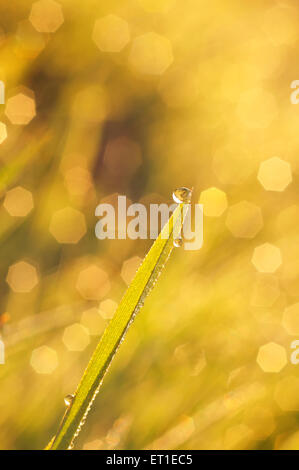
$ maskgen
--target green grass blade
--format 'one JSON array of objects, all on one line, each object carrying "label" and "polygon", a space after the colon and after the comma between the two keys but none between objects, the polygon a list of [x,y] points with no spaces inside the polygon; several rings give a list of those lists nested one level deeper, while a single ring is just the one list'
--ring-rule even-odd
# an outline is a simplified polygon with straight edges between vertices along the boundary
[{"label": "green grass blade", "polygon": [[11,161],[7,163],[0,168],[0,194],[6,190],[9,185],[15,182],[20,176],[25,169],[31,164],[34,159],[38,157],[39,152],[48,141],[50,137],[47,135],[42,137],[37,141],[27,145],[25,149]]},{"label": "green grass blade", "polygon": [[173,241],[180,232],[187,206],[181,203],[175,210],[173,214],[165,225],[140,266],[122,299],[112,319],[106,329],[94,352],[77,389],[72,403],[67,409],[55,438],[48,444],[47,449],[58,450],[71,448],[85,421],[88,413],[102,383],[104,376],[130,325],[141,308],[146,297],[156,282],[173,248]]}]

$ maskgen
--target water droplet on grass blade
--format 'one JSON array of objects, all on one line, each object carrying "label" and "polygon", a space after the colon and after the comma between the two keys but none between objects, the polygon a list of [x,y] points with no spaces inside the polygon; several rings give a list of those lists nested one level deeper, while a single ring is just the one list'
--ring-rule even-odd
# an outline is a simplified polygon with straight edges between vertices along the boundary
[{"label": "water droplet on grass blade", "polygon": [[180,238],[176,238],[173,243],[174,246],[177,247],[181,247],[183,244],[183,240]]},{"label": "water droplet on grass blade", "polygon": [[64,398],[65,405],[68,407],[71,406],[72,403],[74,399],[74,395],[70,394],[68,395]]},{"label": "water droplet on grass blade", "polygon": [[174,202],[178,203],[179,204],[185,203],[187,204],[191,202],[192,194],[192,190],[189,189],[185,187],[181,187],[174,190],[173,195],[172,194]]}]

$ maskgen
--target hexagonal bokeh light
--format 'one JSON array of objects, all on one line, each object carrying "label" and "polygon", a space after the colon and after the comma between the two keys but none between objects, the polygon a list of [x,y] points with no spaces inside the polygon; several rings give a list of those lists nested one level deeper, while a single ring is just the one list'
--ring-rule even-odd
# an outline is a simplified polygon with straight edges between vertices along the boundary
[{"label": "hexagonal bokeh light", "polygon": [[5,110],[5,114],[12,124],[19,125],[26,125],[30,123],[36,115],[36,111],[35,102],[34,98],[21,92],[7,99],[6,107]]},{"label": "hexagonal bokeh light", "polygon": [[8,273],[6,279],[7,282],[12,290],[19,293],[27,293],[32,291],[39,281],[39,278],[36,267],[31,264],[25,261],[19,261],[9,267]]},{"label": "hexagonal bokeh light", "polygon": [[268,273],[275,273],[282,263],[281,253],[279,248],[269,243],[264,244],[259,246],[255,248],[252,258],[252,262],[255,267],[259,272]]},{"label": "hexagonal bokeh light", "polygon": [[75,195],[82,195],[88,192],[93,186],[91,174],[89,171],[84,168],[78,166],[68,169],[65,173],[65,183],[70,194]]},{"label": "hexagonal bokeh light", "polygon": [[284,347],[274,342],[270,342],[260,347],[258,353],[257,362],[260,367],[264,372],[273,373],[277,373],[281,371],[286,365],[288,361],[286,351]]},{"label": "hexagonal bokeh light", "polygon": [[6,192],[3,204],[4,207],[9,214],[14,217],[24,217],[28,215],[32,211],[34,204],[32,193],[28,190],[20,186],[18,186]]},{"label": "hexagonal bokeh light", "polygon": [[299,335],[299,303],[295,303],[295,304],[288,306],[284,311],[283,315],[282,324],[286,331],[291,335]]},{"label": "hexagonal bokeh light", "polygon": [[167,69],[173,61],[172,47],[169,39],[154,32],[149,32],[135,38],[132,44],[129,59],[130,63],[134,70],[141,74],[152,75],[162,75]]},{"label": "hexagonal bokeh light", "polygon": [[214,217],[220,217],[226,210],[228,205],[226,193],[218,188],[213,187],[206,190],[202,191],[199,202],[201,204],[203,204],[203,211],[205,216]]},{"label": "hexagonal bokeh light", "polygon": [[83,351],[88,345],[90,341],[88,329],[83,326],[81,323],[76,323],[72,325],[65,328],[62,339],[65,346],[69,351]]},{"label": "hexagonal bokeh light", "polygon": [[38,0],[32,4],[32,6],[29,18],[30,21],[34,27],[38,32],[47,33],[53,33],[57,31],[64,22],[64,17],[61,5],[57,2],[53,0]]},{"label": "hexagonal bokeh light", "polygon": [[113,14],[110,14],[106,16],[97,20],[96,20],[93,32],[93,39],[95,43],[99,49],[105,52],[118,52],[122,50],[128,43],[130,39],[130,32],[128,23],[120,17]]},{"label": "hexagonal bokeh light", "polygon": [[31,366],[37,374],[52,374],[58,366],[58,362],[59,364],[57,353],[54,349],[47,346],[40,346],[32,351],[30,362]]},{"label": "hexagonal bokeh light", "polygon": [[66,208],[59,210],[53,214],[50,224],[50,231],[53,236],[57,241],[58,243],[67,244],[74,244],[78,243],[85,234],[87,230],[84,214],[79,211],[71,207],[66,207]]},{"label": "hexagonal bokeh light", "polygon": [[292,179],[292,173],[290,163],[287,162],[277,157],[273,157],[261,163],[259,168],[258,175],[258,179],[261,184],[265,190],[272,191],[278,191],[280,192],[285,190],[287,186],[291,183]]},{"label": "hexagonal bokeh light", "polygon": [[103,318],[106,319],[110,319],[113,317],[118,305],[116,302],[111,299],[105,299],[107,300],[103,300],[100,304],[100,312]]},{"label": "hexagonal bokeh light", "polygon": [[93,307],[83,312],[81,318],[81,323],[84,327],[88,329],[90,335],[99,335],[103,332],[106,325],[106,323],[101,314],[100,310],[97,308]]},{"label": "hexagonal bokeh light", "polygon": [[108,274],[103,269],[96,265],[90,265],[79,272],[77,280],[76,287],[78,291],[82,297],[88,300],[99,300],[103,298],[109,291],[111,287]]},{"label": "hexagonal bokeh light", "polygon": [[137,256],[133,256],[133,257],[125,261],[122,266],[121,272],[121,276],[126,284],[129,284],[134,276],[136,272],[142,261],[142,259],[141,258]]}]

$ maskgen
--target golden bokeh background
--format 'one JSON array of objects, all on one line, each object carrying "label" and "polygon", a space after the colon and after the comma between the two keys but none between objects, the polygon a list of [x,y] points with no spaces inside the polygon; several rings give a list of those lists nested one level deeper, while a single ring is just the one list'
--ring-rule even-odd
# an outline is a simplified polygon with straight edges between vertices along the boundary
[{"label": "golden bokeh background", "polygon": [[240,2],[236,0],[113,0],[109,2],[62,0],[17,1],[0,3],[0,79],[5,85],[5,104],[0,104],[0,244],[1,338],[5,345],[5,364],[0,365],[0,449],[42,449],[54,434],[64,409],[64,396],[73,393],[92,352],[140,262],[151,244],[151,240],[98,240],[95,236],[95,208],[101,201],[116,204],[118,194],[126,195],[131,202],[170,202],[173,189],[180,186],[194,187],[194,201],[204,204],[204,246],[197,252],[177,248],[160,280],[133,325],[112,366],[75,447],[83,449],[299,449],[299,365],[291,363],[294,341],[299,339],[299,236],[298,231],[299,107],[291,103],[291,83],[298,78],[297,56],[299,48],[299,5],[293,0]]}]

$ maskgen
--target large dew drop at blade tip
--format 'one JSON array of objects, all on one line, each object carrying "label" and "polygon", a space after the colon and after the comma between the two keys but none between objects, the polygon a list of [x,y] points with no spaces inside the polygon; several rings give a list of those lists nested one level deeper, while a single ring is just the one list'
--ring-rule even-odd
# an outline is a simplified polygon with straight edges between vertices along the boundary
[{"label": "large dew drop at blade tip", "polygon": [[185,203],[187,204],[191,202],[192,194],[192,190],[189,189],[185,187],[181,187],[174,190],[172,195],[174,202],[178,203],[179,204]]}]

